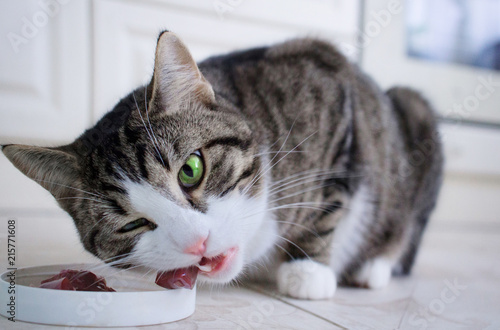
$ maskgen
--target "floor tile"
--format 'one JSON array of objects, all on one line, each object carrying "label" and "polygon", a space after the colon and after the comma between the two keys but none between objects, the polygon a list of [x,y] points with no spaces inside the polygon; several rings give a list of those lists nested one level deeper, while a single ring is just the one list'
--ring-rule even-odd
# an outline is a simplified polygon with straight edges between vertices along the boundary
[{"label": "floor tile", "polygon": [[[432,229],[426,234],[412,276],[394,278],[387,288],[379,290],[371,290],[352,288],[339,288],[331,301],[306,301],[277,296],[288,303],[315,314],[345,328],[364,329],[446,329],[459,327],[471,329],[500,328],[500,306],[500,235],[494,231],[485,233],[481,230],[455,231],[449,233]],[[253,285],[252,288],[273,295],[277,293],[273,286]]]}]

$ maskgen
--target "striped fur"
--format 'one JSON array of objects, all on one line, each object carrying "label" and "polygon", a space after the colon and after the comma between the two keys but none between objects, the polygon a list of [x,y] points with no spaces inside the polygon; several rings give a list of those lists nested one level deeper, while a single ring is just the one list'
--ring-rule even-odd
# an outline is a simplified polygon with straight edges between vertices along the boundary
[{"label": "striped fur", "polygon": [[[213,256],[232,246],[238,247],[237,257],[228,271],[212,281],[227,282],[238,276],[248,264],[274,262],[272,256],[289,263],[278,271],[278,284],[282,292],[301,298],[319,299],[332,296],[336,282],[352,285],[378,287],[387,282],[391,273],[407,274],[411,269],[422,233],[436,200],[441,180],[442,154],[434,116],[427,102],[417,93],[405,88],[396,88],[384,93],[330,44],[312,39],[294,40],[270,47],[258,48],[210,58],[196,65],[183,43],[173,33],[165,32],[159,36],[153,79],[149,85],[138,88],[119,102],[112,111],[70,145],[56,148],[46,148],[15,145],[4,146],[3,151],[16,167],[48,189],[74,220],[85,248],[102,259],[120,266],[144,265],[154,269],[165,270],[193,265],[196,260],[182,252],[183,248],[201,236],[208,235],[207,252]],[[178,173],[188,156],[199,149],[205,165],[205,175],[199,187],[186,191],[179,186]],[[152,223],[125,235],[118,230],[127,223],[142,216]],[[308,283],[314,274],[325,287],[311,287]],[[311,263],[324,264],[314,267],[321,275],[311,272]]]}]

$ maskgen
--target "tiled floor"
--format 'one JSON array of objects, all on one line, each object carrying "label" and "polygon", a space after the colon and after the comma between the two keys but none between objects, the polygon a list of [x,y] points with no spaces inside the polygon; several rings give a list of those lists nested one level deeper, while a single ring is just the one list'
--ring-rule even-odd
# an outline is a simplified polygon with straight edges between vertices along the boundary
[{"label": "tiled floor", "polygon": [[[199,289],[196,310],[193,316],[176,323],[143,328],[150,329],[344,329],[500,329],[500,226],[492,225],[434,223],[428,230],[412,276],[394,279],[387,289],[372,291],[363,289],[339,288],[331,301],[301,301],[279,296],[272,285],[248,284],[220,289]],[[18,266],[27,266],[54,263],[62,263],[91,260],[76,243],[75,235],[56,236],[53,229],[72,231],[67,219],[28,220],[19,219]],[[0,329],[49,329],[54,328],[20,322],[13,324],[0,316]],[[27,227],[37,235],[20,235]],[[0,261],[5,265],[5,256],[1,255]],[[4,244],[4,233],[1,237]]]}]

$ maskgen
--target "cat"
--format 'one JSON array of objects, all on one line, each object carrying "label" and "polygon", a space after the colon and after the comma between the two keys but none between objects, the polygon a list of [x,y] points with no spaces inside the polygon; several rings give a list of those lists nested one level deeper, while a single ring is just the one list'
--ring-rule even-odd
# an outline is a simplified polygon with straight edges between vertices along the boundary
[{"label": "cat", "polygon": [[333,296],[338,284],[375,288],[386,287],[392,275],[407,275],[411,270],[422,234],[436,201],[441,182],[443,157],[435,116],[427,100],[411,89],[396,87],[384,93],[330,43],[314,39],[297,39],[270,46],[235,52],[206,59],[197,65],[184,43],[172,32],[164,31],[158,36],[153,75],[150,83],[131,92],[97,123],[69,145],[51,148],[11,144],[2,146],[3,153],[17,168],[49,191],[73,219],[85,249],[107,263],[119,267],[141,266],[153,270],[164,271],[195,266],[199,268],[199,282],[228,283],[247,274],[264,274],[276,264],[276,284],[280,293],[300,299],[327,299]]}]

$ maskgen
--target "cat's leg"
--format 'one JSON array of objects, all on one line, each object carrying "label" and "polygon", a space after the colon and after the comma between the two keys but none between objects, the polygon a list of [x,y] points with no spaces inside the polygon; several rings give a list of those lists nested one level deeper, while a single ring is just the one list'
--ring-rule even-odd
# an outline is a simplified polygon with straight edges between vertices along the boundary
[{"label": "cat's leg", "polygon": [[425,161],[419,166],[412,166],[411,176],[406,177],[406,184],[414,182],[414,193],[411,212],[413,216],[409,225],[411,229],[409,239],[401,246],[402,252],[393,272],[397,275],[406,275],[410,273],[423,233],[431,213],[435,206],[442,180],[443,164],[443,154],[441,141],[437,128],[436,117],[428,102],[418,93],[406,88],[396,87],[389,90],[386,94],[390,99],[394,109],[394,113],[405,135],[405,141],[407,141],[408,157],[418,154],[423,156]]},{"label": "cat's leg", "polygon": [[379,203],[374,203],[375,198],[369,186],[362,185],[354,195],[349,206],[349,212],[340,221],[335,230],[332,245],[332,255],[331,262],[340,284],[375,289],[387,286],[390,281],[394,267],[402,252],[403,241],[408,240],[408,235],[403,235],[404,227],[400,220],[405,216],[404,212],[394,213],[393,217],[394,221],[378,220],[375,217]]},{"label": "cat's leg", "polygon": [[[366,228],[364,232],[370,234],[365,236],[355,253],[353,248],[349,260],[343,269],[338,269],[342,284],[371,289],[380,289],[386,287],[390,282],[391,278],[398,266],[399,261],[404,253],[406,248],[411,244],[413,236],[413,228],[410,226],[404,226],[402,221],[397,220],[391,221],[388,220],[380,227],[381,222],[376,222],[372,221]],[[398,219],[404,217],[404,212],[400,212]],[[351,236],[352,241],[356,241],[356,235]],[[380,230],[380,228],[385,228],[385,230]]]},{"label": "cat's leg", "polygon": [[419,229],[416,233],[416,227],[412,225],[412,220],[407,226],[397,231],[399,235],[393,234],[393,239],[378,246],[379,250],[362,261],[360,266],[352,275],[352,284],[356,286],[372,289],[378,289],[386,287],[388,285],[393,274],[401,274],[401,260],[408,252],[413,253],[413,258],[416,250],[415,243],[415,238],[418,233],[419,238],[423,230]]},{"label": "cat's leg", "polygon": [[337,285],[337,279],[330,262],[331,241],[332,239],[336,215],[328,214],[324,214],[318,218],[317,224],[323,224],[323,226],[312,228],[297,239],[287,248],[289,260],[281,264],[277,272],[277,283],[280,293],[296,298],[303,299],[310,299],[314,300],[331,298],[335,293]]},{"label": "cat's leg", "polygon": [[371,289],[378,289],[386,287],[389,283],[392,275],[392,271],[395,264],[395,261],[390,258],[386,256],[381,256],[365,261],[364,263],[358,271],[354,276],[354,283],[356,286],[363,287]]},{"label": "cat's leg", "polygon": [[[374,243],[365,248],[365,259],[361,259],[360,266],[355,270],[351,270],[351,284],[375,289],[387,286],[392,275],[408,275],[412,266],[425,228],[431,212],[434,208],[441,180],[442,170],[442,151],[436,127],[436,120],[430,106],[417,92],[404,88],[393,88],[386,93],[391,100],[394,110],[395,118],[402,129],[406,144],[406,154],[401,150],[394,156],[407,157],[406,164],[401,157],[398,164],[400,169],[405,163],[411,170],[407,176],[391,182],[391,189],[386,192],[385,205],[379,205],[386,215],[374,222],[378,225],[370,229],[371,239]],[[416,153],[426,158],[422,164],[413,164],[411,156]],[[408,195],[404,193],[410,186],[413,195]],[[386,229],[377,231],[377,227]]]},{"label": "cat's leg", "polygon": [[395,265],[393,270],[393,274],[398,276],[403,275],[409,275],[415,260],[418,249],[428,217],[424,220],[420,221],[420,223],[416,224],[412,237],[403,249],[401,256],[398,261]]},{"label": "cat's leg", "polygon": [[311,259],[299,259],[283,263],[278,270],[277,279],[278,288],[281,294],[287,295],[295,298],[316,300],[321,299],[327,299],[333,297],[337,286],[337,282],[336,277],[331,267]]},{"label": "cat's leg", "polygon": [[407,238],[401,246],[401,253],[394,267],[393,272],[394,275],[409,275],[413,266],[424,231],[433,208],[435,204],[427,205],[423,202],[422,202],[417,205],[420,207],[414,220],[413,221]]},{"label": "cat's leg", "polygon": [[[402,219],[406,217],[405,222],[398,220],[391,221],[387,219],[383,224],[385,231],[379,231],[376,225],[367,228],[371,234],[357,256],[353,258],[350,266],[343,275],[343,279],[346,284],[372,289],[378,289],[386,287],[388,285],[393,274],[400,274],[401,260],[409,250],[415,251],[414,245],[416,234],[416,228],[410,212],[402,211],[394,214],[399,214],[398,219]],[[421,234],[421,230],[417,230],[419,235]]]}]

